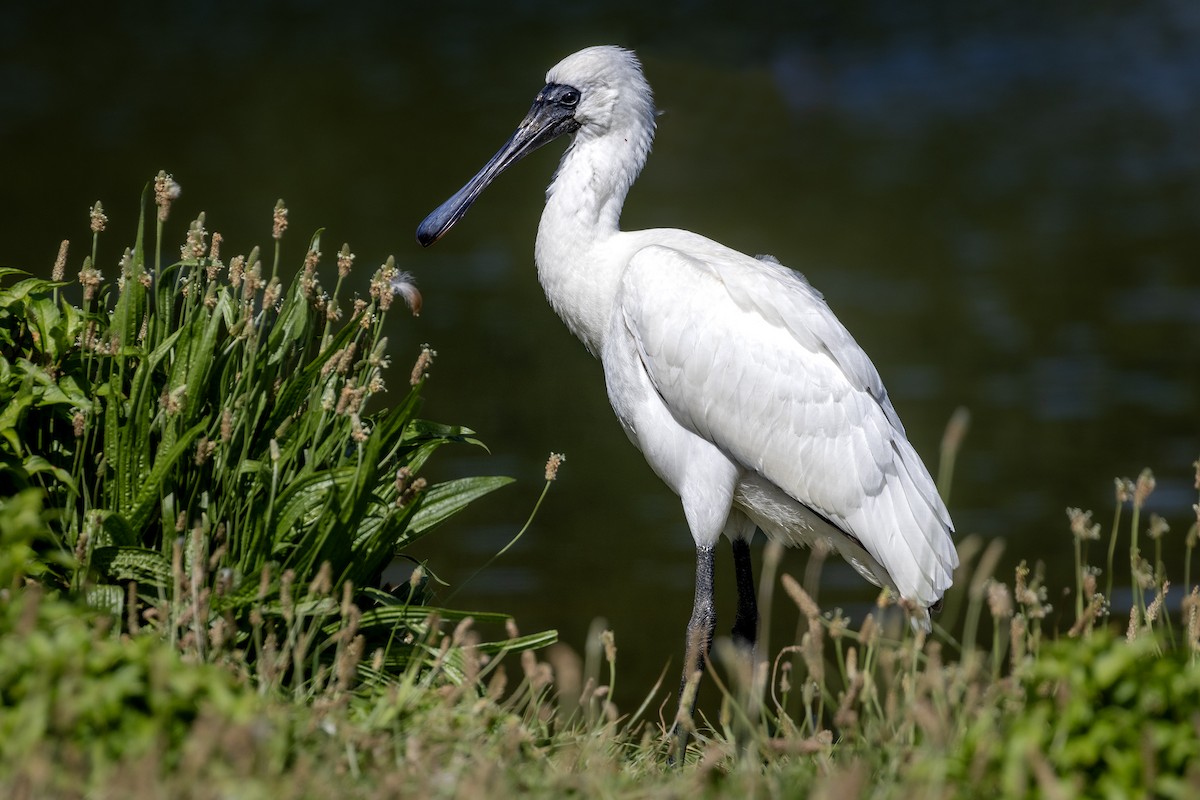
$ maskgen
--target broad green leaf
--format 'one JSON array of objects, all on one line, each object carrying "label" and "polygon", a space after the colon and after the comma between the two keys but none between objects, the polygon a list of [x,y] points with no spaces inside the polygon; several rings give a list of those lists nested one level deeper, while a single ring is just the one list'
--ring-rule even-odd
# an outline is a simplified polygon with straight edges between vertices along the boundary
[{"label": "broad green leaf", "polygon": [[11,305],[12,303],[26,300],[30,295],[51,292],[56,285],[61,285],[46,280],[35,278],[27,278],[4,290],[3,295],[4,305]]},{"label": "broad green leaf", "polygon": [[85,594],[85,602],[93,608],[106,612],[119,619],[123,614],[126,591],[124,587],[107,584],[94,586],[88,589]]},{"label": "broad green leaf", "polygon": [[475,431],[467,427],[444,424],[421,419],[417,419],[412,421],[404,432],[403,441],[408,442],[417,440],[438,438],[473,444],[487,449],[481,440],[474,438]]},{"label": "broad green leaf", "polygon": [[127,546],[135,544],[139,539],[138,533],[131,528],[128,522],[121,514],[109,511],[105,511],[102,517],[102,530],[106,533],[113,544],[120,546]]},{"label": "broad green leaf", "polygon": [[145,225],[145,212],[148,186],[143,192],[141,207],[139,215],[138,230],[130,260],[127,266],[129,273],[125,278],[112,319],[112,327],[117,334],[122,345],[127,346],[135,342],[143,317],[147,312],[147,290],[140,280],[140,276],[144,269],[144,256],[143,241]]},{"label": "broad green leaf", "polygon": [[151,353],[147,361],[148,365],[151,369],[156,368],[175,346],[184,329],[181,328],[174,331],[161,342]]},{"label": "broad green leaf", "polygon": [[223,315],[204,309],[208,317],[206,321],[203,315],[198,315],[196,319],[197,326],[203,333],[194,341],[188,356],[187,373],[188,388],[186,394],[187,400],[184,412],[194,415],[200,407],[200,397],[209,391],[208,382],[211,368],[217,356],[216,344],[223,320]]},{"label": "broad green leaf", "polygon": [[[423,624],[432,616],[447,621],[456,622],[469,617],[477,622],[488,623],[503,623],[510,619],[510,615],[493,612],[466,611],[429,606],[411,605],[397,605],[368,610],[362,614],[359,625],[360,629],[382,628],[389,630],[399,626],[410,627]],[[328,631],[336,629],[337,625],[326,626]]]},{"label": "broad green leaf", "polygon": [[30,455],[23,461],[23,467],[28,474],[32,475],[44,472],[52,475],[55,479],[69,487],[72,492],[77,492],[77,488],[73,479],[69,472],[62,468],[54,465],[40,455]]},{"label": "broad green leaf", "polygon": [[503,476],[481,476],[456,479],[435,485],[425,492],[420,507],[411,520],[408,529],[410,534],[418,534],[428,530],[461,511],[474,501],[504,486],[514,482],[514,478]]},{"label": "broad green leaf", "polygon": [[33,402],[32,381],[29,381],[30,385],[28,388],[24,387],[8,402],[0,413],[0,429],[14,429],[25,412]]},{"label": "broad green leaf", "polygon": [[206,418],[187,431],[166,451],[160,448],[152,469],[142,485],[136,496],[133,509],[129,515],[130,527],[135,531],[140,531],[150,520],[159,497],[165,493],[165,478],[183,454],[188,450],[195,440],[208,426],[208,419]]},{"label": "broad green leaf", "polygon": [[58,342],[54,334],[54,330],[61,320],[61,314],[53,299],[47,296],[30,300],[26,305],[26,314],[31,327],[37,332],[37,345],[48,360],[55,363],[61,355],[58,351]]},{"label": "broad green leaf", "polygon": [[85,409],[91,405],[90,400],[73,375],[67,374],[59,377],[57,383],[57,387],[70,404],[80,409]]},{"label": "broad green leaf", "polygon": [[547,630],[536,633],[496,642],[481,643],[476,649],[480,652],[492,655],[507,652],[516,652],[543,648],[555,643],[557,639],[557,630]]},{"label": "broad green leaf", "polygon": [[117,376],[113,375],[107,383],[108,392],[105,398],[103,435],[105,463],[113,470],[112,482],[106,482],[106,496],[108,504],[113,510],[124,512],[132,505],[135,479],[127,474],[129,449],[121,446],[122,435],[123,401]]},{"label": "broad green leaf", "polygon": [[0,426],[0,438],[8,445],[8,449],[14,454],[18,456],[24,451],[21,439],[16,430],[11,427],[5,426]]},{"label": "broad green leaf", "polygon": [[302,283],[298,274],[275,322],[267,338],[268,363],[273,365],[281,363],[296,347],[302,350],[311,334],[309,328],[311,315],[309,299],[304,295]]},{"label": "broad green leaf", "polygon": [[355,325],[346,324],[334,337],[328,346],[316,358],[297,373],[286,383],[276,400],[271,415],[263,429],[265,435],[269,439],[284,420],[293,415],[303,404],[313,386],[321,383],[320,376],[321,369],[330,358],[353,338],[357,331]]},{"label": "broad green leaf", "polygon": [[110,580],[119,581],[136,581],[140,584],[164,588],[169,588],[173,582],[172,568],[167,558],[157,551],[133,546],[111,546],[97,548],[92,552],[91,565]]},{"label": "broad green leaf", "polygon": [[275,527],[275,542],[282,542],[289,538],[288,534],[293,528],[321,511],[326,506],[330,491],[341,492],[354,478],[354,468],[345,467],[318,473],[296,482],[289,486],[276,500],[277,520]]}]

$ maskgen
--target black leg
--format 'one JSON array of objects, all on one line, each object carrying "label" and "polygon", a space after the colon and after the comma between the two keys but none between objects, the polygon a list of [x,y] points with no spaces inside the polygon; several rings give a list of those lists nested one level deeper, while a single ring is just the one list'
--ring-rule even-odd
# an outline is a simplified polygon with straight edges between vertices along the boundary
[{"label": "black leg", "polygon": [[704,669],[705,661],[712,641],[716,623],[716,614],[713,600],[714,586],[714,552],[712,547],[696,547],[696,580],[693,610],[687,628],[685,659],[679,694],[679,710],[673,732],[675,742],[670,761],[682,763],[688,735],[687,728],[678,721],[681,717],[690,717],[694,711],[695,703],[694,688],[690,698],[687,694],[689,680]]},{"label": "black leg", "polygon": [[749,541],[739,538],[732,541],[737,591],[737,609],[732,634],[733,643],[748,654],[753,652],[757,638],[758,616]]}]

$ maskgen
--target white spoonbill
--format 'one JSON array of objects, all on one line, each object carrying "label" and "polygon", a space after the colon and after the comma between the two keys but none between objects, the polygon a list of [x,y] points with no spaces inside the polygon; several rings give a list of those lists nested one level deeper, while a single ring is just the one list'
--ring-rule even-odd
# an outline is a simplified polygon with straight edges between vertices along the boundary
[{"label": "white spoonbill", "polygon": [[684,679],[701,667],[715,631],[713,552],[722,532],[732,541],[738,597],[733,640],[751,648],[756,638],[757,616],[748,542],[756,527],[791,546],[825,541],[870,582],[890,588],[904,599],[915,624],[929,628],[929,608],[938,606],[958,563],[951,519],[926,468],[910,443],[873,364],[813,287],[799,274],[768,258],[753,258],[694,233],[674,228],[624,232],[618,226],[623,203],[649,152],[656,125],[652,93],[634,53],[604,45],[576,52],[551,69],[531,108],[510,139],[467,184],[420,223],[416,238],[426,247],[445,234],[498,175],[527,154],[561,135],[575,134],[548,189],[534,252],[539,279],[554,310],[603,366],[609,400],[624,429],[657,474],[679,496],[697,550],[694,609],[688,624]]}]

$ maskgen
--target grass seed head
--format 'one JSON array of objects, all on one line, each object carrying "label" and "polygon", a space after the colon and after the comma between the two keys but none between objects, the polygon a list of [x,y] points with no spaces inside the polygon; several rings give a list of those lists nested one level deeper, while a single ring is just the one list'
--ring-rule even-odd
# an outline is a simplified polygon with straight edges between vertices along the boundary
[{"label": "grass seed head", "polygon": [[335,411],[339,415],[344,415],[348,416],[359,412],[366,393],[365,389],[355,386],[354,382],[350,381],[342,388]]},{"label": "grass seed head", "polygon": [[352,267],[355,256],[351,251],[348,243],[344,243],[337,257],[337,268],[339,276],[343,278],[349,275]]},{"label": "grass seed head", "polygon": [[617,650],[615,642],[615,633],[611,630],[606,630],[601,633],[600,638],[605,654],[606,661],[610,664],[614,664],[616,660]]},{"label": "grass seed head", "polygon": [[815,622],[821,616],[819,607],[803,587],[789,574],[783,573],[780,577],[784,590],[801,611],[810,621],[810,628],[815,627]]},{"label": "grass seed head", "polygon": [[1194,653],[1200,652],[1200,586],[1193,586],[1189,595],[1183,599],[1181,605],[1182,615],[1185,626],[1187,642],[1190,650]]},{"label": "grass seed head", "polygon": [[1126,640],[1131,643],[1137,638],[1139,631],[1139,616],[1136,602],[1130,610],[1129,620],[1126,635]]},{"label": "grass seed head", "polygon": [[1169,526],[1165,519],[1154,512],[1151,516],[1150,523],[1147,529],[1147,535],[1153,540],[1159,540],[1165,533],[1169,532]]},{"label": "grass seed head", "polygon": [[411,468],[407,466],[402,466],[397,471],[395,481],[395,489],[397,494],[403,494],[408,487],[413,474]]},{"label": "grass seed head", "polygon": [[69,246],[69,240],[64,239],[61,243],[59,249],[52,271],[51,276],[52,281],[58,282],[63,280],[65,272],[65,267],[67,259]]},{"label": "grass seed head", "polygon": [[1150,468],[1146,468],[1140,473],[1134,488],[1133,499],[1133,503],[1135,508],[1139,509],[1143,507],[1146,501],[1153,492],[1156,486],[1156,481]]},{"label": "grass seed head", "polygon": [[195,451],[194,462],[196,466],[201,466],[206,462],[216,449],[217,442],[209,439],[208,435],[202,435],[197,441]]},{"label": "grass seed head", "polygon": [[841,639],[848,629],[850,621],[848,617],[843,614],[841,609],[837,608],[833,613],[829,619],[829,634],[831,639],[836,640]]},{"label": "grass seed head", "polygon": [[274,277],[267,286],[263,298],[263,309],[275,306],[282,292],[282,285],[278,279]]},{"label": "grass seed head", "polygon": [[360,415],[356,412],[351,414],[351,424],[352,428],[351,435],[352,440],[357,443],[361,444],[367,441],[370,433],[370,429],[363,425]]},{"label": "grass seed head", "polygon": [[84,289],[84,298],[85,302],[89,302],[95,297],[102,282],[102,275],[100,271],[95,269],[90,257],[85,257],[81,271],[78,274],[78,278]]},{"label": "grass seed head", "polygon": [[1073,638],[1091,632],[1096,621],[1106,613],[1106,604],[1102,594],[1094,594],[1089,597],[1087,605],[1083,608],[1083,613],[1068,632],[1068,636]]},{"label": "grass seed head", "polygon": [[824,661],[823,628],[818,625],[812,626],[803,636],[801,640],[801,654],[805,663],[811,682],[822,686],[824,682]]},{"label": "grass seed head", "polygon": [[1078,508],[1070,507],[1065,510],[1070,522],[1071,531],[1079,541],[1096,540],[1100,539],[1100,524],[1092,524],[1092,511],[1083,511]]},{"label": "grass seed head", "polygon": [[1025,617],[1020,615],[1014,615],[1010,624],[1010,643],[1011,663],[1014,670],[1018,668],[1024,660],[1026,651],[1026,639],[1027,625]]},{"label": "grass seed head", "polygon": [[108,219],[104,212],[100,201],[96,201],[90,212],[90,226],[93,233],[99,233],[104,231],[107,223]]},{"label": "grass seed head", "polygon": [[1151,588],[1155,586],[1154,570],[1148,560],[1139,555],[1134,557],[1132,565],[1133,576],[1140,588],[1145,589]]},{"label": "grass seed head", "polygon": [[398,273],[393,256],[389,256],[385,263],[377,270],[371,281],[369,291],[371,296],[376,302],[381,311],[387,311],[390,307],[394,293],[392,286],[393,279],[397,277]]},{"label": "grass seed head", "polygon": [[332,567],[330,561],[326,560],[322,562],[317,574],[311,582],[309,586],[309,594],[321,597],[326,597],[330,595],[332,591]]},{"label": "grass seed head", "polygon": [[80,564],[84,563],[90,536],[86,529],[78,535],[74,550],[74,555],[76,563]]},{"label": "grass seed head", "polygon": [[222,235],[218,232],[213,232],[210,239],[209,254],[210,263],[207,270],[207,276],[209,280],[214,280],[222,266],[220,259],[220,247],[223,241]]},{"label": "grass seed head", "polygon": [[1165,598],[1169,590],[1170,582],[1165,580],[1156,593],[1154,598],[1146,610],[1145,617],[1147,624],[1155,622],[1161,612],[1165,602]]},{"label": "grass seed head", "polygon": [[[409,467],[405,466],[398,469],[395,485],[397,496],[396,503],[397,507],[404,507],[414,500],[427,486],[426,478],[420,477],[414,478]],[[507,624],[516,624],[509,620]]]},{"label": "grass seed head", "polygon": [[229,266],[229,280],[231,285],[235,288],[241,283],[244,272],[246,257],[241,255],[233,257]]},{"label": "grass seed head", "polygon": [[546,463],[545,470],[545,481],[551,481],[556,480],[559,469],[565,461],[565,454],[551,452]]},{"label": "grass seed head", "polygon": [[988,604],[991,615],[998,622],[1012,616],[1013,608],[1012,597],[1006,585],[997,581],[992,580],[988,582],[987,591]]},{"label": "grass seed head", "polygon": [[132,274],[132,269],[134,257],[133,251],[126,247],[118,264],[118,286],[120,290],[124,289],[126,278]]},{"label": "grass seed head", "polygon": [[429,375],[429,371],[438,353],[431,348],[429,344],[424,344],[420,353],[414,365],[410,378],[410,384],[416,386]]},{"label": "grass seed head", "polygon": [[[252,302],[254,294],[263,286],[261,274],[261,261],[255,257],[250,268],[242,275],[243,301],[247,303]],[[256,256],[256,253],[252,253],[252,257]]]},{"label": "grass seed head", "polygon": [[155,180],[155,201],[157,208],[157,218],[159,222],[164,222],[168,217],[171,204],[181,195],[181,187],[174,180],[170,174],[160,170]]},{"label": "grass seed head", "polygon": [[288,225],[288,211],[282,199],[279,199],[274,207],[273,216],[273,230],[272,235],[275,240],[280,240]]}]

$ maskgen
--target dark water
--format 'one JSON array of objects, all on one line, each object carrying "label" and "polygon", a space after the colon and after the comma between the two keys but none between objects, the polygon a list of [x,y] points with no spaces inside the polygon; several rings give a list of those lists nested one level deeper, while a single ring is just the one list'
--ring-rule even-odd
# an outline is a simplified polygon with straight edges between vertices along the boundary
[{"label": "dark water", "polygon": [[[424,412],[477,429],[492,451],[441,452],[431,477],[500,472],[522,479],[422,545],[434,570],[456,587],[516,532],[540,489],[542,465],[551,449],[568,453],[560,479],[524,540],[454,597],[454,604],[514,612],[525,630],[553,626],[578,649],[594,616],[605,616],[617,632],[628,697],[641,692],[679,648],[691,598],[692,546],[676,499],[658,483],[617,426],[605,401],[600,368],[548,310],[534,276],[532,246],[543,193],[562,146],[537,154],[501,180],[454,233],[429,252],[414,244],[414,225],[490,156],[527,108],[549,65],[583,45],[617,42],[638,49],[663,111],[655,151],[626,208],[625,227],[685,226],[750,253],[771,253],[807,274],[876,362],[917,449],[934,469],[943,425],[958,405],[973,413],[949,505],[960,533],[1006,538],[1010,558],[1044,559],[1053,587],[1067,583],[1072,548],[1063,507],[1077,504],[1110,515],[1112,477],[1155,467],[1160,485],[1150,507],[1167,515],[1178,554],[1194,500],[1190,465],[1200,452],[1200,10],[1196,3],[934,4],[921,9],[879,2],[788,4],[788,11],[722,10],[714,3],[607,3],[421,4],[225,3],[91,9],[52,3],[5,9],[0,37],[0,262],[47,272],[63,237],[74,239],[73,264],[84,254],[89,205],[101,198],[111,219],[99,266],[110,271],[133,232],[141,186],[160,168],[171,170],[185,190],[172,219],[178,239],[200,209],[233,254],[269,241],[271,208],[283,196],[291,209],[290,257],[298,265],[310,232],[324,225],[327,255],[348,240],[357,254],[361,280],[390,253],[415,274],[426,296],[425,315],[396,323],[392,338],[399,387],[421,341],[440,352]],[[847,568],[830,564],[822,591],[825,604],[860,605],[873,596]],[[731,622],[731,565],[723,552],[718,574],[723,620]],[[785,570],[803,571],[803,554],[788,554]]]}]

